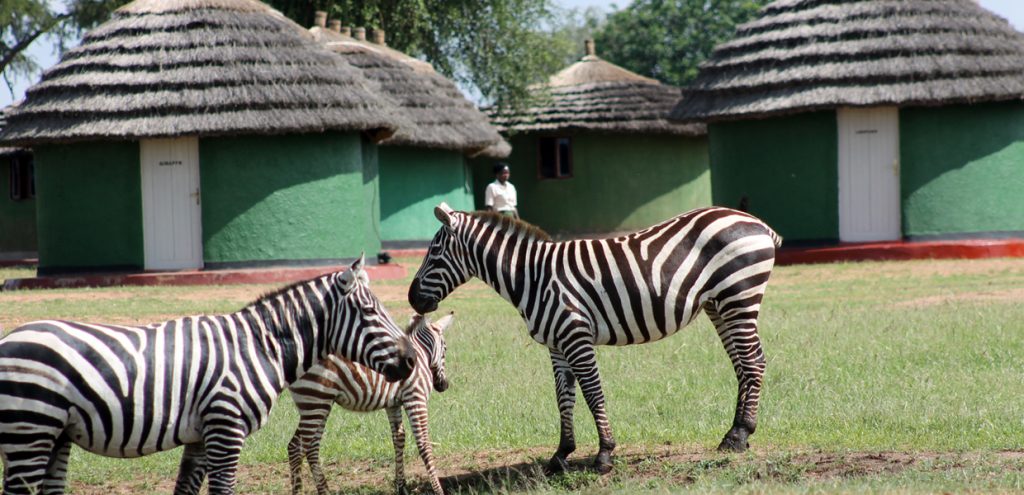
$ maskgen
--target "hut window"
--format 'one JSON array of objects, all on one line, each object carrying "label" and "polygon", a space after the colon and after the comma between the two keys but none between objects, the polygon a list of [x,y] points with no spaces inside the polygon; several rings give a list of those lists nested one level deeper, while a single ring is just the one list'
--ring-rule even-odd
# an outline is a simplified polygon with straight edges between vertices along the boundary
[{"label": "hut window", "polygon": [[539,142],[538,178],[568,178],[572,177],[572,161],[571,138],[567,137],[540,137]]},{"label": "hut window", "polygon": [[10,197],[14,200],[21,200],[35,198],[34,167],[31,155],[16,155],[11,159],[9,176],[10,182]]}]

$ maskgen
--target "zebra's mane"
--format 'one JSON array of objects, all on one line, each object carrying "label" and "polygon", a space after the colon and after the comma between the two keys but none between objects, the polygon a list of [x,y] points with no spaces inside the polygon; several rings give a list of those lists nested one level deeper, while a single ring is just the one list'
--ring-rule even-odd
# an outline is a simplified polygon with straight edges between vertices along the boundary
[{"label": "zebra's mane", "polygon": [[538,227],[527,222],[495,212],[489,211],[478,211],[469,213],[471,217],[482,221],[489,225],[495,225],[506,228],[510,227],[515,231],[523,234],[530,239],[549,242],[551,238],[545,231]]}]

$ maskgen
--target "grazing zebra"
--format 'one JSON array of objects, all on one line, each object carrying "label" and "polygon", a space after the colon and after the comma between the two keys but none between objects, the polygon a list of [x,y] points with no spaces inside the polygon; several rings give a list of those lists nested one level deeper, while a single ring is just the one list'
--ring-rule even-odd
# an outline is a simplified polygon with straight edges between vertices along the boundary
[{"label": "grazing zebra", "polygon": [[748,436],[754,432],[765,362],[757,332],[758,312],[781,238],[755,216],[724,208],[699,208],[638,232],[616,238],[553,242],[541,231],[525,223],[489,213],[454,212],[443,203],[434,210],[442,225],[409,289],[408,300],[417,313],[433,312],[441,300],[474,275],[487,283],[519,310],[533,339],[549,347],[561,420],[560,446],[548,464],[550,472],[565,470],[567,456],[575,450],[573,422],[577,380],[595,420],[601,446],[594,465],[601,473],[611,470],[611,453],[615,445],[605,408],[594,345],[627,345],[657,341],[688,325],[702,308],[714,324],[735,369],[739,387],[734,423],[718,448],[722,450],[745,451]]},{"label": "grazing zebra", "polygon": [[433,491],[437,495],[443,495],[434,460],[429,437],[427,402],[431,387],[441,393],[448,388],[445,366],[445,344],[443,333],[452,322],[453,315],[447,315],[431,325],[425,316],[415,315],[410,325],[410,333],[417,355],[417,364],[411,376],[400,382],[387,382],[376,372],[347,360],[332,356],[312,369],[289,388],[300,415],[299,425],[288,446],[288,451],[293,495],[301,493],[301,473],[303,457],[308,461],[319,495],[328,495],[328,486],[319,462],[319,445],[333,402],[351,411],[367,412],[385,409],[391,425],[395,459],[395,493],[402,494],[405,488],[403,459],[405,439],[402,410],[408,415],[421,457],[427,469]]},{"label": "grazing zebra", "polygon": [[55,321],[26,323],[0,340],[0,444],[4,465],[4,493],[64,493],[71,443],[99,455],[124,458],[137,457],[186,445],[174,493],[196,494],[208,472],[210,494],[234,494],[237,461],[245,438],[265,424],[271,408],[281,391],[333,352],[382,372],[391,382],[407,378],[415,367],[416,355],[410,342],[369,289],[362,257],[346,271],[329,274],[265,295],[236,313],[214,316],[199,315],[138,327]]}]

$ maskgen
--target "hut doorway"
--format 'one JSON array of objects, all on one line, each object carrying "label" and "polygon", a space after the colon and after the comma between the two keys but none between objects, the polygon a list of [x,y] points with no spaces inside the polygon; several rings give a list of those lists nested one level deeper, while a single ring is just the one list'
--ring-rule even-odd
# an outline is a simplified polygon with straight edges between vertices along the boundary
[{"label": "hut doorway", "polygon": [[193,269],[202,267],[202,252],[198,137],[144,140],[140,141],[145,270]]},{"label": "hut doorway", "polygon": [[839,235],[842,242],[857,242],[897,240],[901,238],[900,212],[898,111],[897,107],[879,107],[875,108],[841,108],[837,110],[838,127]]}]

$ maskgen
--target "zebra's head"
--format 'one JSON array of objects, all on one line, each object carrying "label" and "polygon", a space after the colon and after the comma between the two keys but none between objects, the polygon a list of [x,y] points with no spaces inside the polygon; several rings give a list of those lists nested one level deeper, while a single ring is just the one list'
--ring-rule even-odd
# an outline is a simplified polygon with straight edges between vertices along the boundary
[{"label": "zebra's head", "polygon": [[460,239],[456,234],[469,217],[465,213],[453,211],[446,203],[442,203],[434,209],[435,215],[442,225],[430,243],[427,253],[409,288],[408,300],[412,308],[422,315],[436,310],[439,302],[475,274],[472,270],[465,241]]},{"label": "zebra's head", "polygon": [[426,316],[414,315],[410,324],[410,334],[420,346],[428,360],[428,366],[431,373],[434,389],[438,392],[444,392],[449,386],[446,371],[446,342],[444,338],[444,332],[451,324],[454,318],[454,313],[450,313],[435,322],[430,322]]},{"label": "zebra's head", "polygon": [[400,381],[410,376],[416,364],[416,353],[410,339],[392,319],[378,299],[369,289],[369,278],[364,269],[365,256],[361,255],[359,259],[351,265],[349,270],[334,275],[334,283],[340,292],[340,302],[336,317],[335,331],[328,341],[328,351],[370,368],[384,375],[388,381]]}]

